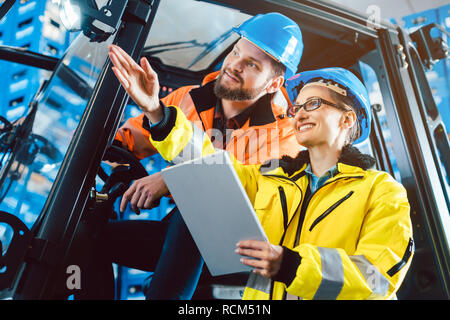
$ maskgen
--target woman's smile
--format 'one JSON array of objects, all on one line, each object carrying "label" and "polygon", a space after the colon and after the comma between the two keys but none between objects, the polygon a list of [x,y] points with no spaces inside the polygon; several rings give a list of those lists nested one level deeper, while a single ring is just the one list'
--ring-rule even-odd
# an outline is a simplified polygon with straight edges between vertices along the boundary
[{"label": "woman's smile", "polygon": [[309,130],[313,128],[316,125],[312,123],[302,123],[297,126],[297,130],[300,132],[304,132]]}]

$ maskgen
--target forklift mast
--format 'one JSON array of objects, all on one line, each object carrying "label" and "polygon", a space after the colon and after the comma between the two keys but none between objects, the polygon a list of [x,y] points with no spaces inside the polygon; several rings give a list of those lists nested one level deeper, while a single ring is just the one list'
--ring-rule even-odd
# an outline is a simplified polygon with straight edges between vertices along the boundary
[{"label": "forklift mast", "polygon": [[[111,64],[109,60],[103,67],[92,94],[81,119],[54,183],[47,201],[40,216],[39,226],[35,228],[35,233],[30,247],[37,251],[29,254],[35,259],[30,259],[24,268],[14,298],[19,299],[45,299],[52,296],[54,288],[52,278],[70,246],[75,230],[83,212],[91,188],[95,183],[95,178],[106,148],[111,142],[118,127],[122,113],[128,97],[111,70]],[[138,58],[150,29],[158,6],[160,1],[130,0],[122,16],[120,28],[115,36],[113,43],[121,47],[134,59]]]}]

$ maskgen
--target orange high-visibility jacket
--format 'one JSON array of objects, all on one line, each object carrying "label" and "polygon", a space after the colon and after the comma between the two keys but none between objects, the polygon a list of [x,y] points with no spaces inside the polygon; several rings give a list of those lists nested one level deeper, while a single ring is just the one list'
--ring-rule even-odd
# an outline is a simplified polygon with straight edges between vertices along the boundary
[{"label": "orange high-visibility jacket", "polygon": [[[296,141],[290,119],[286,115],[285,108],[275,103],[268,97],[264,97],[257,102],[257,107],[246,122],[241,128],[233,130],[228,138],[225,149],[231,153],[240,161],[247,164],[255,164],[262,163],[270,159],[279,158],[283,155],[295,156],[301,148]],[[166,105],[176,106],[181,109],[188,119],[211,137],[217,137],[218,131],[213,129],[214,112],[217,102],[217,98],[214,93],[214,82],[219,72],[215,72],[206,76],[201,86],[185,86],[176,90],[161,100]],[[123,146],[129,150],[140,160],[157,152],[149,140],[149,132],[143,127],[144,113],[139,116],[131,118],[118,130],[115,139],[121,142]],[[278,97],[286,99],[285,90]]]}]

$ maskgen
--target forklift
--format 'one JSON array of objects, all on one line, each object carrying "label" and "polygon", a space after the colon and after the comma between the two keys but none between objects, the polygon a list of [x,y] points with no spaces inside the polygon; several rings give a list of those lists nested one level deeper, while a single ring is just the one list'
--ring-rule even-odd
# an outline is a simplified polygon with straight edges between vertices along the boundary
[{"label": "forklift", "polygon": [[[372,107],[372,129],[369,142],[357,147],[375,157],[377,169],[388,172],[406,187],[411,208],[415,253],[410,269],[397,294],[399,300],[448,300],[450,296],[450,157],[449,136],[440,115],[425,73],[439,60],[448,59],[447,31],[437,24],[429,24],[411,33],[392,23],[339,5],[330,1],[286,0],[187,0],[182,2],[174,0],[60,0],[58,7],[64,27],[78,34],[60,58],[23,48],[0,45],[0,60],[44,70],[47,77],[39,86],[22,117],[13,122],[0,114],[0,204],[21,197],[20,189],[10,186],[28,174],[45,180],[47,186],[35,208],[39,213],[34,221],[23,221],[16,213],[0,210],[0,223],[12,230],[10,238],[0,246],[0,298],[19,300],[45,300],[77,298],[76,268],[68,269],[73,253],[84,254],[95,239],[96,230],[109,219],[127,218],[116,214],[117,201],[132,181],[151,173],[136,157],[113,143],[116,132],[127,116],[136,115],[136,109],[114,75],[107,53],[109,44],[117,44],[134,59],[146,57],[158,75],[161,88],[161,97],[184,85],[200,84],[204,76],[219,69],[223,60],[238,39],[231,29],[248,18],[260,13],[279,12],[296,21],[303,33],[304,50],[298,72],[328,67],[344,67],[359,75],[369,90]],[[211,277],[205,268],[193,299],[240,299],[246,279],[241,277]],[[58,114],[72,114],[71,120],[58,125],[43,121],[56,110]],[[8,24],[8,15],[16,0],[5,0],[0,7],[0,17]],[[61,274],[66,274],[68,290],[66,296],[60,296],[58,289]],[[127,164],[105,170],[106,161]],[[80,240],[77,234],[82,231],[90,235]],[[116,299],[127,298],[117,290]],[[123,286],[118,273],[117,287]],[[162,161],[159,170],[166,165]]]}]

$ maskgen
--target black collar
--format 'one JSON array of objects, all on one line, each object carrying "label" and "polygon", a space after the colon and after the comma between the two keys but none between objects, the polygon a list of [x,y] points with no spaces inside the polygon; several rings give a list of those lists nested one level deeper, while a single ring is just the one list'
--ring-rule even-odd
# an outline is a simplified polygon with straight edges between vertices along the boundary
[{"label": "black collar", "polygon": [[[259,126],[274,122],[276,121],[275,115],[273,114],[271,100],[271,95],[267,94],[259,99],[255,104],[247,109],[242,117],[245,117],[245,121],[250,117],[250,126]],[[198,114],[209,109],[216,107],[217,102],[217,98],[214,93],[214,87],[215,81],[211,81],[200,87],[193,89],[189,92],[193,101]]]},{"label": "black collar", "polygon": [[[250,117],[252,114],[254,108],[255,108],[256,104],[255,104],[248,108],[247,108],[236,116],[232,117],[232,119],[228,119],[227,121],[231,120],[235,123],[235,127],[233,128],[242,128],[242,127]],[[217,99],[217,103],[215,108],[214,115],[215,119],[217,117],[222,118],[222,120],[224,120],[224,116],[223,107],[220,99]],[[226,126],[228,127],[226,128],[232,128],[230,127]]]},{"label": "black collar", "polygon": [[275,115],[273,113],[271,100],[273,95],[267,94],[263,96],[251,107],[253,111],[250,116],[250,126],[261,126],[266,124],[271,123],[276,121]]},{"label": "black collar", "polygon": [[[343,147],[341,154],[338,160],[338,163],[342,163],[348,165],[359,167],[364,170],[366,170],[374,166],[377,161],[370,155],[361,153],[357,148],[351,145],[348,145]],[[308,150],[301,150],[295,158],[288,156],[284,156],[280,159],[279,164],[283,171],[289,175],[293,174],[302,168],[305,164],[310,163],[309,152]],[[266,168],[272,168],[270,160],[261,166],[261,171],[264,172]]]},{"label": "black collar", "polygon": [[197,111],[199,114],[215,106],[217,102],[217,98],[214,93],[214,85],[215,81],[211,81],[200,87],[190,90],[189,93],[193,101]]}]

